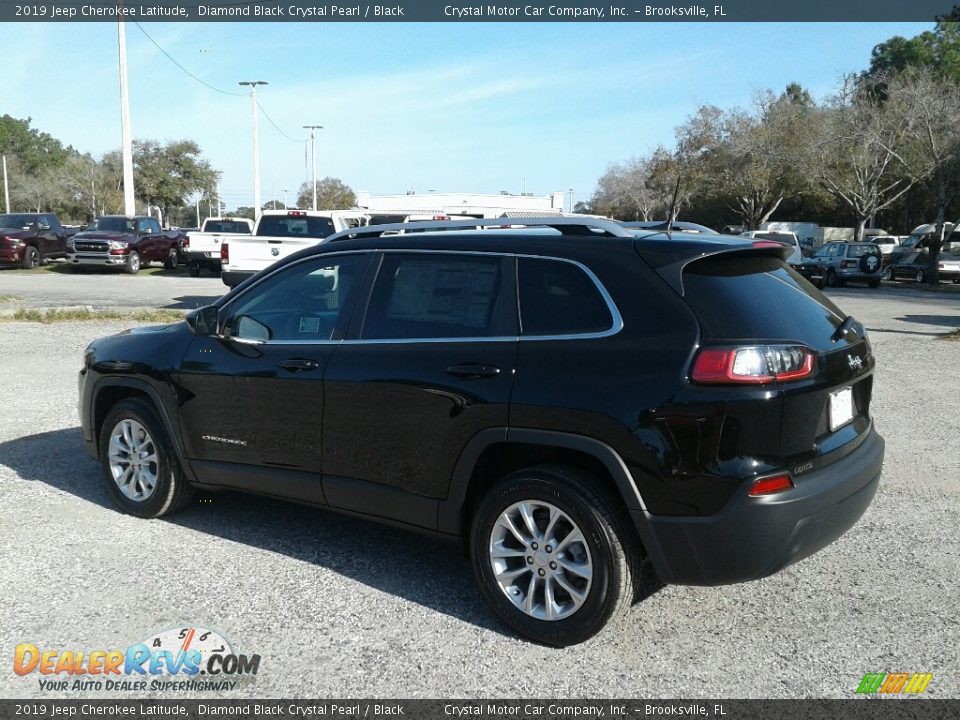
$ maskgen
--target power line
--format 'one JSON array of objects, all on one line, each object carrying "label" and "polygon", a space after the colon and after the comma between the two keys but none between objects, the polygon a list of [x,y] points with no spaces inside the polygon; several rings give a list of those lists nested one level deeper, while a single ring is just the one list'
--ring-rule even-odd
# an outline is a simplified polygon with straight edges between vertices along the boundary
[{"label": "power line", "polygon": [[200,78],[187,69],[176,60],[153,39],[144,29],[139,22],[133,21],[138,28],[151,42],[159,50],[173,63],[181,70],[192,78],[210,89],[222,94],[230,96],[244,96],[245,93],[232,92],[220,89]]},{"label": "power line", "polygon": [[282,135],[287,139],[293,142],[302,143],[306,141],[306,138],[302,139],[297,139],[292,137],[280,129],[279,127],[266,112],[261,106],[258,99],[257,105],[260,110],[273,127]]}]

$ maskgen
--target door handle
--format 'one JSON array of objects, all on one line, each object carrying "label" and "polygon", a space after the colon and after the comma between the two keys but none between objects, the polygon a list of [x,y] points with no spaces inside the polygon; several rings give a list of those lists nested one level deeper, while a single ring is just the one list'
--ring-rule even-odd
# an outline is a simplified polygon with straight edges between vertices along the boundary
[{"label": "door handle", "polygon": [[312,370],[319,367],[319,363],[313,360],[301,358],[292,358],[278,362],[278,366],[292,372],[298,372]]},{"label": "door handle", "polygon": [[458,377],[469,379],[473,379],[495,377],[500,374],[500,369],[495,366],[477,363],[466,363],[462,364],[453,365],[447,368],[446,372],[451,375]]}]

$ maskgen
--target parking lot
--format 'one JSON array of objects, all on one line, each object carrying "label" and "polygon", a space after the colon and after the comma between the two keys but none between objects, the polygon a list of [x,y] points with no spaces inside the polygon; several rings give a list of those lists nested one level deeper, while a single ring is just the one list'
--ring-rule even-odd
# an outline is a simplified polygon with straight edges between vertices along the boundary
[{"label": "parking lot", "polygon": [[[115,511],[95,464],[83,453],[76,407],[76,376],[83,348],[93,338],[125,329],[130,322],[38,323],[0,322],[0,600],[0,646],[8,656],[19,642],[63,650],[124,648],[166,628],[194,626],[215,629],[232,642],[236,652],[261,655],[260,671],[215,697],[592,697],[849,698],[866,672],[933,672],[926,695],[960,698],[960,564],[959,341],[941,337],[960,328],[960,294],[901,289],[849,288],[829,291],[835,302],[867,326],[878,362],[873,402],[874,418],[887,443],[884,477],[875,502],[852,531],[816,555],[762,581],[728,587],[650,587],[652,594],[621,623],[586,644],[561,650],[537,646],[513,635],[495,619],[475,588],[471,571],[457,546],[311,508],[236,494],[205,495],[183,513],[147,522]],[[190,308],[209,303],[226,289],[216,278],[6,272],[0,276],[3,307]],[[39,688],[36,678],[0,673],[0,696],[64,697]],[[116,696],[104,690],[79,693],[86,696]]]}]

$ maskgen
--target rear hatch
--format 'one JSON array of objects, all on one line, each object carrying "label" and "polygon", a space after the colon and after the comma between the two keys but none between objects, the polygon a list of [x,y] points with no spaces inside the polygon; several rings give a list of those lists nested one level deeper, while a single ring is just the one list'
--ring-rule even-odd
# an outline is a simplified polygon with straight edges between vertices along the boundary
[{"label": "rear hatch", "polygon": [[[731,240],[726,249],[701,247],[681,259],[682,250],[675,248],[673,260],[666,263],[662,248],[653,254],[638,250],[683,298],[699,320],[701,332],[700,348],[691,366],[690,385],[721,396],[728,390],[738,403],[737,415],[743,411],[743,393],[753,390],[762,401],[765,420],[780,425],[769,429],[762,447],[737,447],[737,452],[761,457],[773,466],[802,466],[806,471],[847,454],[839,448],[853,449],[869,429],[874,359],[863,328],[784,262],[787,251]],[[725,369],[701,382],[694,377],[698,360],[709,350],[719,359],[731,358]],[[739,372],[733,372],[733,361],[742,362]],[[750,367],[751,358],[759,362],[760,370]],[[780,413],[769,412],[779,405]],[[762,411],[757,402],[756,415]]]}]

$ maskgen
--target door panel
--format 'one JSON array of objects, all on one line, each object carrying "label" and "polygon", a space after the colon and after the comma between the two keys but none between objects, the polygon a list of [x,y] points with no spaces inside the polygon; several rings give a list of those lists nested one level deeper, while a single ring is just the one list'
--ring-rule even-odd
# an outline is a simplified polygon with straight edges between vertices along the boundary
[{"label": "door panel", "polygon": [[385,503],[390,494],[376,491],[378,485],[433,499],[446,497],[452,472],[462,449],[477,432],[490,427],[506,427],[517,351],[513,258],[462,253],[385,253],[369,301],[360,336],[344,342],[335,352],[326,369],[323,452],[325,481],[332,505],[402,520],[402,502]]}]

